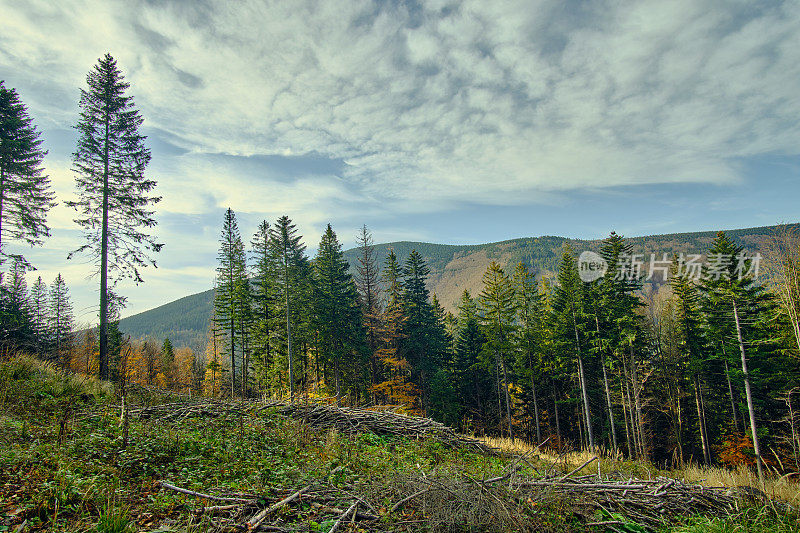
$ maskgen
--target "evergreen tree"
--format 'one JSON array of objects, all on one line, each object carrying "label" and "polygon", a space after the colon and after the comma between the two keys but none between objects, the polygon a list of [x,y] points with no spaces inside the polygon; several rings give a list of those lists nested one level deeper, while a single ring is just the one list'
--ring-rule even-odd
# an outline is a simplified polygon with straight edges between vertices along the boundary
[{"label": "evergreen tree", "polygon": [[26,350],[35,349],[36,340],[34,323],[31,311],[30,298],[25,277],[26,265],[22,257],[15,257],[11,270],[0,290],[0,339],[0,344],[6,348]]},{"label": "evergreen tree", "polygon": [[366,329],[370,360],[370,386],[374,387],[381,380],[379,374],[379,360],[377,356],[379,333],[380,303],[379,270],[376,259],[372,236],[365,224],[356,239],[359,251],[358,262],[356,269],[356,282],[359,293],[364,325]]},{"label": "evergreen tree", "polygon": [[304,311],[301,306],[308,291],[309,268],[304,246],[295,226],[289,217],[284,215],[277,220],[270,230],[270,247],[276,267],[276,285],[281,296],[281,301],[278,308],[283,316],[284,326],[283,332],[285,345],[284,361],[275,361],[279,384],[286,379],[291,397],[294,393],[296,384],[295,367],[295,358],[298,342],[296,337],[301,330]]},{"label": "evergreen tree", "polygon": [[[751,361],[755,357],[756,365],[761,366],[771,350],[770,323],[775,317],[774,302],[763,286],[756,283],[751,269],[752,261],[744,252],[743,248],[728,238],[724,232],[719,232],[707,254],[708,266],[704,269],[701,287],[703,295],[702,304],[708,325],[708,337],[712,347],[719,346],[722,352],[728,344],[728,351],[739,355],[747,403],[750,430],[754,448],[759,478],[763,485],[763,460],[760,447],[753,378],[750,371]],[[725,351],[719,357],[725,359]]]},{"label": "evergreen tree", "polygon": [[514,291],[510,281],[498,263],[492,261],[483,277],[484,287],[480,296],[480,305],[482,310],[484,329],[487,339],[483,349],[494,357],[499,372],[499,376],[502,381],[501,388],[505,403],[505,415],[507,426],[507,433],[509,438],[514,438],[510,388],[511,382],[510,369],[508,364],[509,356],[514,351],[515,319],[516,308],[514,298]]},{"label": "evergreen tree", "polygon": [[540,382],[542,349],[544,341],[543,313],[542,300],[535,277],[527,269],[521,261],[516,267],[511,281],[514,291],[514,302],[517,310],[518,338],[519,348],[517,366],[519,376],[526,376],[525,385],[529,385],[529,405],[533,406],[534,422],[534,427],[537,443],[542,442],[537,381]]},{"label": "evergreen tree", "polygon": [[613,408],[607,369],[617,360],[621,362],[626,381],[626,391],[632,385],[633,397],[630,403],[631,423],[628,446],[630,452],[642,456],[646,454],[644,424],[641,395],[643,386],[638,378],[640,362],[636,359],[636,343],[643,343],[645,338],[638,310],[643,306],[638,296],[641,288],[641,277],[634,263],[631,245],[621,236],[612,231],[609,237],[604,240],[601,249],[601,255],[609,266],[602,278],[596,282],[584,285],[584,306],[590,317],[586,329],[587,337],[592,341],[590,351],[602,367],[607,411],[612,432],[612,440],[616,442],[616,431],[613,421]]},{"label": "evergreen tree", "polygon": [[571,250],[567,249],[562,255],[558,277],[558,282],[554,290],[552,305],[554,315],[553,319],[557,325],[560,339],[564,346],[572,346],[574,356],[577,360],[580,391],[583,405],[583,412],[588,444],[589,449],[594,449],[594,437],[592,429],[588,390],[588,386],[583,361],[581,333],[585,328],[585,321],[583,307],[583,286],[579,275],[575,258]]},{"label": "evergreen tree", "polygon": [[477,303],[465,288],[458,306],[457,326],[454,344],[454,374],[453,378],[456,385],[456,396],[462,408],[462,430],[474,429],[474,419],[478,418],[481,429],[485,431],[489,425],[488,418],[489,398],[491,394],[491,384],[487,377],[489,373],[483,364],[481,358],[481,350],[486,342],[486,338],[480,326]]},{"label": "evergreen tree", "polygon": [[692,377],[692,384],[694,391],[699,433],[702,447],[704,461],[707,465],[711,465],[711,445],[705,412],[705,403],[701,394],[702,388],[701,376],[705,373],[705,354],[706,350],[702,327],[702,316],[700,310],[700,296],[698,292],[698,288],[685,272],[679,272],[677,258],[673,264],[670,282],[676,301],[676,318],[679,335],[679,347],[685,355],[688,370]]},{"label": "evergreen tree", "polygon": [[79,200],[66,203],[77,211],[76,223],[83,229],[86,243],[70,254],[87,252],[97,266],[100,280],[99,372],[101,378],[107,378],[109,370],[108,334],[110,281],[112,286],[121,278],[131,278],[137,283],[143,282],[139,269],[149,264],[156,265],[147,252],[158,252],[162,247],[148,231],[157,224],[150,206],[161,199],[150,195],[157,183],[143,175],[152,155],[139,132],[143,119],[134,105],[133,98],[124,94],[129,87],[111,54],[106,54],[90,72],[87,77],[88,90],[82,89],[80,101],[81,115],[76,128],[79,133],[77,148],[72,157]]},{"label": "evergreen tree", "polygon": [[269,373],[273,363],[273,354],[271,350],[272,340],[272,332],[277,328],[275,312],[276,301],[279,297],[274,279],[277,274],[277,267],[270,249],[270,224],[266,221],[262,221],[251,242],[251,253],[253,261],[253,273],[252,277],[253,295],[253,344],[254,364],[257,386],[263,390],[267,389],[269,384]]},{"label": "evergreen tree", "polygon": [[318,338],[318,353],[324,364],[332,366],[337,403],[341,401],[343,382],[343,372],[352,377],[346,385],[353,391],[358,383],[358,370],[363,368],[357,356],[363,352],[363,329],[357,291],[354,281],[348,271],[349,265],[343,254],[341,245],[329,223],[321,238],[317,255],[314,264],[315,278],[314,323]]},{"label": "evergreen tree", "polygon": [[429,300],[429,292],[425,284],[430,271],[422,257],[416,250],[412,250],[402,270],[403,280],[401,301],[403,313],[405,317],[402,348],[404,358],[409,362],[412,372],[412,379],[422,392],[423,409],[428,410],[430,396],[430,379],[440,367],[448,346],[445,330],[435,316],[434,309]]},{"label": "evergreen tree", "polygon": [[50,287],[48,319],[49,318],[49,329],[52,335],[52,345],[54,352],[54,356],[65,368],[69,361],[69,355],[73,346],[73,338],[74,322],[73,313],[67,286],[60,272]]},{"label": "evergreen tree", "polygon": [[381,272],[381,280],[386,290],[386,300],[380,321],[377,357],[380,363],[382,380],[371,388],[380,403],[401,406],[403,410],[409,413],[419,412],[418,403],[422,393],[412,380],[412,369],[402,350],[402,344],[405,338],[405,324],[406,318],[403,311],[402,292],[402,271],[394,251],[390,249]]},{"label": "evergreen tree", "polygon": [[39,275],[31,290],[30,301],[37,356],[44,358],[49,348],[48,288]]},{"label": "evergreen tree", "polygon": [[9,239],[18,240],[31,245],[41,244],[44,238],[49,236],[49,228],[46,223],[46,216],[50,208],[55,205],[49,178],[44,173],[43,160],[47,152],[41,148],[42,141],[32,119],[28,114],[26,106],[22,103],[15,89],[7,89],[0,79],[0,265],[6,257],[4,246]]},{"label": "evergreen tree", "polygon": [[232,209],[228,208],[225,214],[220,240],[214,305],[215,313],[215,328],[227,337],[231,370],[231,396],[235,396],[236,376],[236,348],[241,340],[241,327],[242,294],[247,284],[244,249],[235,215]]}]

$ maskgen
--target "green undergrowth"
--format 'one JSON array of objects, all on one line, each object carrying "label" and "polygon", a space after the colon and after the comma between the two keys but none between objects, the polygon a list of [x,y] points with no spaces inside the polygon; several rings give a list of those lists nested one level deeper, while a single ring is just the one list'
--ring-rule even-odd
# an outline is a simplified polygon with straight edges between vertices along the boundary
[{"label": "green undergrowth", "polygon": [[[272,413],[204,419],[193,418],[177,423],[131,420],[126,447],[115,397],[111,387],[96,380],[72,376],[29,358],[0,362],[0,479],[0,531],[11,531],[25,520],[27,531],[85,531],[108,532],[165,531],[205,531],[209,526],[191,512],[197,500],[158,488],[156,481],[164,481],[200,492],[229,491],[255,493],[270,501],[286,496],[291,490],[316,481],[339,486],[358,484],[379,488],[422,476],[444,479],[485,478],[502,475],[510,460],[455,450],[434,441],[387,438],[369,434],[347,435],[331,430],[315,429]],[[526,523],[535,531],[583,531],[588,518],[577,511],[576,502],[553,500],[524,507]],[[795,531],[791,518],[756,512],[726,521],[691,518],[676,531]],[[424,529],[424,523],[405,520],[409,517],[386,512],[382,525],[400,531]],[[520,473],[534,475],[546,465],[536,464],[524,467]],[[325,531],[330,524],[317,524],[308,518],[306,529]],[[391,497],[378,502],[384,510],[392,507]],[[624,531],[640,531],[635,523],[626,523]],[[478,531],[464,522],[455,530]]]}]

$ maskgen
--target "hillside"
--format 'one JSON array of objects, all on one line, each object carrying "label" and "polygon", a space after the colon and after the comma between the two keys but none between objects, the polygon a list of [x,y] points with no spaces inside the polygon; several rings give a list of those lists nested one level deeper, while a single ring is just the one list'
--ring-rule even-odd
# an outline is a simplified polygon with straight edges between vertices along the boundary
[{"label": "hillside", "polygon": [[[429,290],[436,294],[445,309],[454,310],[464,288],[475,294],[480,293],[482,276],[490,262],[495,260],[508,270],[521,261],[539,277],[555,272],[564,245],[568,245],[577,253],[586,250],[598,250],[601,240],[584,240],[553,236],[542,236],[476,245],[449,245],[404,241],[374,245],[381,265],[391,248],[402,262],[414,248],[421,254],[430,267]],[[188,296],[122,320],[121,329],[135,338],[149,337],[159,340],[169,337],[175,346],[190,346],[196,350],[204,347],[207,329],[212,309],[212,290]],[[637,254],[655,253],[659,258],[664,253],[702,253],[707,249],[716,232],[707,231],[635,237],[628,239]],[[725,230],[728,235],[735,238],[751,252],[757,252],[777,226]],[[349,249],[345,254],[352,267],[357,264],[358,249]]]}]

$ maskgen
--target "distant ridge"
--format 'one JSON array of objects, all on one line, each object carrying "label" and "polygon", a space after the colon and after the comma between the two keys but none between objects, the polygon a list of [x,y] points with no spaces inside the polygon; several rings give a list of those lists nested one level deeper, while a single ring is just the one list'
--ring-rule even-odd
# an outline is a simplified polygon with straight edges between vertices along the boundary
[{"label": "distant ridge", "polygon": [[[598,250],[602,239],[589,240],[552,236],[515,238],[494,243],[465,245],[449,245],[419,242],[402,241],[375,245],[377,260],[381,266],[391,248],[402,263],[414,248],[423,256],[431,270],[428,286],[446,309],[453,310],[464,288],[476,295],[480,292],[482,275],[493,259],[507,269],[521,262],[539,276],[555,273],[564,246],[568,245],[577,253],[586,250]],[[208,325],[212,311],[213,290],[209,290],[188,296],[121,320],[121,330],[135,338],[151,338],[161,341],[169,337],[175,347],[188,346],[196,350],[204,350]],[[704,253],[718,231],[702,231],[634,237],[626,239],[634,247],[634,253],[646,254],[655,253],[660,258],[662,253]],[[761,249],[767,237],[775,232],[777,225],[724,231],[754,253]],[[357,264],[358,250],[354,248],[344,252],[352,268]],[[790,224],[797,228],[800,224]]]}]

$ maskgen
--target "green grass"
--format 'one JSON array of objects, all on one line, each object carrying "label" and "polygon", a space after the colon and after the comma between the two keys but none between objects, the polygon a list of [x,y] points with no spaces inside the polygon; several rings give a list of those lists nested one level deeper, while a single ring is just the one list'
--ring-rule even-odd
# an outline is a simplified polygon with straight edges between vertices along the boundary
[{"label": "green grass", "polygon": [[[157,488],[155,481],[165,481],[200,492],[228,491],[256,493],[273,502],[291,490],[319,479],[338,486],[357,483],[374,488],[371,499],[388,510],[398,498],[396,490],[405,480],[428,476],[441,480],[499,476],[509,461],[448,448],[437,442],[379,437],[371,434],[347,435],[334,431],[315,429],[272,413],[204,419],[188,419],[176,424],[131,420],[128,446],[124,447],[113,391],[107,384],[62,373],[50,365],[24,358],[0,363],[0,447],[0,523],[0,532],[25,520],[36,531],[78,531],[117,532],[152,531],[167,523],[175,531],[204,531],[209,525],[191,511],[198,503],[195,499]],[[797,520],[765,511],[749,511],[728,520],[693,518],[673,531],[796,531]],[[538,531],[582,531],[586,516],[581,516],[575,502],[554,499],[523,506],[526,526]],[[323,531],[329,526],[308,507],[298,506],[293,517]],[[386,526],[410,517],[397,511],[384,516]],[[475,529],[463,520],[456,529],[467,531]],[[625,531],[640,531],[632,521]]]}]

